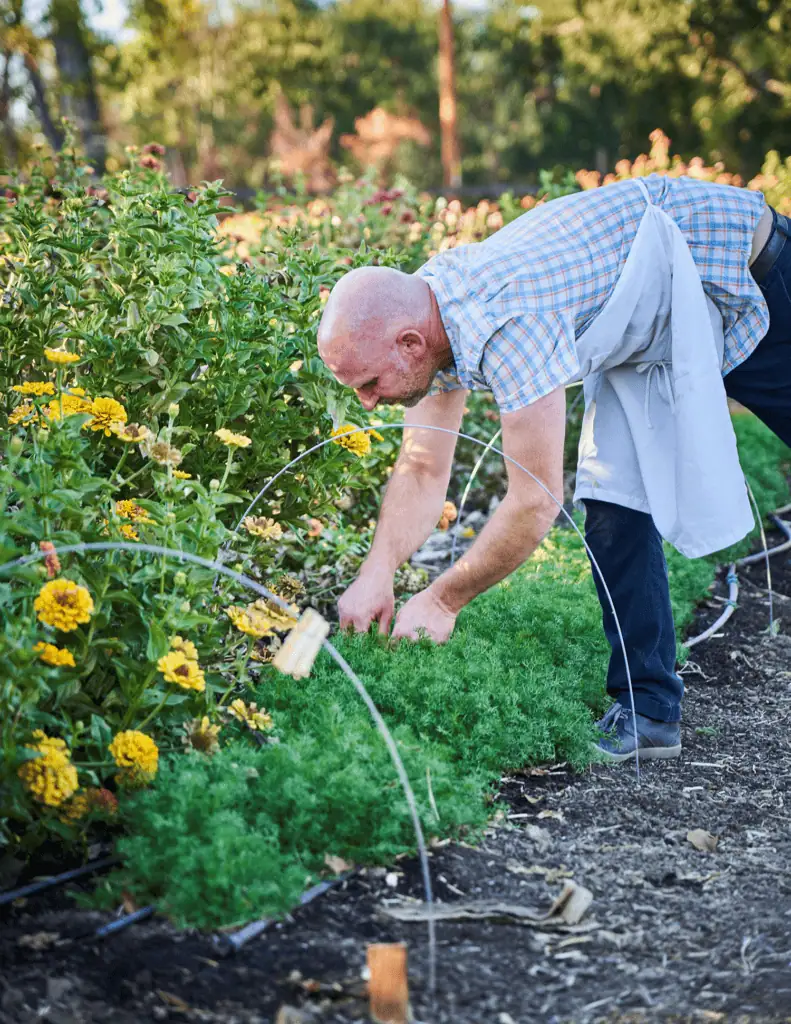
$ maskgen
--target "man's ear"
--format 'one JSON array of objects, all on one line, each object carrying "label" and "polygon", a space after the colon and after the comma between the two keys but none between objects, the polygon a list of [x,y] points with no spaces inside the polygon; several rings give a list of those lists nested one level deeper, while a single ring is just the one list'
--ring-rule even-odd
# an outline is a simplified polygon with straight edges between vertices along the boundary
[{"label": "man's ear", "polygon": [[424,355],[427,350],[427,343],[425,335],[419,330],[414,328],[407,328],[399,333],[396,339],[396,343],[401,354],[405,357],[411,360],[419,359]]}]

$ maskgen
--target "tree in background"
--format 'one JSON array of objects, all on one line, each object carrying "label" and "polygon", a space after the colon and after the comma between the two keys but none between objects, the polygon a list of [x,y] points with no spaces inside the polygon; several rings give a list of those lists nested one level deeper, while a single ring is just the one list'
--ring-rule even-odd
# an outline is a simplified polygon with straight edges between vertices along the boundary
[{"label": "tree in background", "polygon": [[458,188],[462,182],[461,156],[457,126],[457,103],[455,73],[455,55],[453,19],[449,0],[442,0],[439,13],[438,54],[439,111],[441,154],[443,173],[443,185],[452,189]]},{"label": "tree in background", "polygon": [[[171,171],[180,185],[220,177],[233,187],[260,188],[271,174],[271,142],[281,95],[295,111],[311,106],[318,124],[335,123],[328,154],[337,164],[353,158],[341,141],[373,112],[421,123],[433,138],[425,149],[412,140],[397,148],[389,161],[389,174],[404,173],[420,186],[437,186],[441,180],[439,83],[449,82],[440,53],[437,17],[447,29],[450,4],[425,0],[132,0],[125,41],[108,43],[89,33],[78,0],[55,0],[39,27],[24,22],[21,0],[0,0],[0,142],[6,160],[23,160],[35,130],[56,146],[61,135],[58,113],[68,112],[76,121],[92,159],[101,162],[101,119],[112,161],[126,145],[158,141],[167,145]],[[446,143],[447,182],[457,181],[459,161],[466,186],[527,185],[545,168],[586,166],[605,171],[622,157],[635,157],[657,125],[669,132],[676,152],[722,161],[746,178],[757,172],[767,149],[789,152],[791,8],[786,0],[493,0],[483,8],[455,5],[453,23],[459,158]]]}]

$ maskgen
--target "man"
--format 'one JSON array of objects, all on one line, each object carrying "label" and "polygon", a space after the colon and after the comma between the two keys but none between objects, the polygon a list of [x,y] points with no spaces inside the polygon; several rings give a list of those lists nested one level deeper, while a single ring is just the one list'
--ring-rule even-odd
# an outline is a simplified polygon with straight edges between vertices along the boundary
[{"label": "man", "polygon": [[468,389],[490,388],[500,408],[508,477],[508,494],[465,556],[401,609],[392,636],[415,638],[421,629],[437,642],[447,641],[461,608],[524,563],[558,515],[556,502],[514,463],[522,464],[561,501],[566,384],[582,379],[587,393],[577,492],[586,509],[586,540],[607,584],[618,615],[631,671],[636,717],[633,721],[624,660],[607,593],[594,570],[606,635],[612,647],[607,686],[614,703],[600,724],[604,734],[597,746],[613,762],[635,757],[635,734],[641,758],[678,756],[683,683],[675,670],[676,646],[662,536],[691,556],[720,549],[749,532],[752,522],[727,410],[726,393],[759,415],[787,444],[791,435],[791,222],[768,208],[760,192],[655,175],[557,199],[527,213],[485,241],[440,253],[412,276],[387,268],[360,268],[340,279],[325,307],[318,338],[320,355],[338,380],[353,389],[368,412],[381,403],[407,406],[401,451],[385,495],[373,545],[358,578],[339,600],[341,626],[365,631],[373,621],[386,633],[394,613],[393,574],[427,539],[438,520],[448,486],[456,438],[421,426],[459,430]]}]

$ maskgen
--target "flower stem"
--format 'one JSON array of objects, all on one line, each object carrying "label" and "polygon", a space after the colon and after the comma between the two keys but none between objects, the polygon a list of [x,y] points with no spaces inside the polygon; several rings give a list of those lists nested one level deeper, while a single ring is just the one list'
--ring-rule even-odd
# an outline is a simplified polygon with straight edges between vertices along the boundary
[{"label": "flower stem", "polygon": [[233,448],[229,446],[225,470],[224,474],[220,483],[219,490],[222,493],[228,478],[233,460],[234,452]]},{"label": "flower stem", "polygon": [[137,726],[138,730],[142,730],[145,725],[154,718],[155,718],[165,705],[170,694],[166,692],[163,698],[157,706],[145,717],[141,723]]}]

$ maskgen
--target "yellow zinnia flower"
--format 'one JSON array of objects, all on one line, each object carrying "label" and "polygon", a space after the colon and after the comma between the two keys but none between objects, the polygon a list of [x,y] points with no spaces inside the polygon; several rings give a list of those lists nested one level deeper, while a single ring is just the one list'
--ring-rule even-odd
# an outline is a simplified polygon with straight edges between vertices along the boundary
[{"label": "yellow zinnia flower", "polygon": [[81,414],[91,414],[93,403],[77,395],[65,393],[58,398],[53,399],[45,408],[44,413],[47,418],[54,421],[59,421],[63,417]]},{"label": "yellow zinnia flower", "polygon": [[127,422],[127,413],[124,407],[114,399],[104,397],[94,398],[90,405],[90,411],[93,417],[86,425],[93,431],[103,431],[106,436],[110,436],[116,426]]},{"label": "yellow zinnia flower", "polygon": [[260,638],[273,635],[274,631],[274,623],[267,617],[263,615],[252,615],[249,610],[236,606],[230,606],[226,609],[226,613],[236,628],[242,632]]},{"label": "yellow zinnia flower", "polygon": [[55,807],[59,806],[71,797],[78,788],[78,778],[76,769],[71,763],[70,754],[63,739],[48,737],[42,730],[37,730],[32,734],[36,743],[28,748],[42,755],[22,763],[17,773],[26,788],[37,801],[46,805]]},{"label": "yellow zinnia flower", "polygon": [[15,385],[10,390],[22,394],[38,396],[47,395],[54,395],[55,391],[55,385],[51,382],[38,381],[40,382],[26,382],[20,385]]},{"label": "yellow zinnia flower", "polygon": [[122,769],[122,775],[115,777],[126,784],[134,784],[150,780],[157,773],[159,750],[153,739],[141,732],[133,730],[117,733],[108,748],[117,766]]},{"label": "yellow zinnia flower", "polygon": [[221,730],[221,725],[211,725],[208,716],[204,716],[200,719],[195,719],[185,724],[183,742],[185,746],[190,747],[208,755],[213,755],[219,748],[218,736]]},{"label": "yellow zinnia flower", "polygon": [[75,661],[72,653],[66,649],[60,649],[56,646],[42,641],[38,643],[34,646],[33,651],[39,655],[40,660],[52,666],[62,666],[75,667]]},{"label": "yellow zinnia flower", "polygon": [[38,418],[34,406],[28,402],[24,402],[15,408],[9,415],[8,419],[9,425],[13,426],[28,419],[32,416],[34,421]]},{"label": "yellow zinnia flower", "polygon": [[80,357],[78,354],[72,353],[62,350],[58,350],[50,348],[45,348],[44,352],[46,359],[53,363],[61,365],[70,364],[79,361]]},{"label": "yellow zinnia flower", "polygon": [[234,433],[224,428],[214,431],[216,437],[224,444],[230,447],[237,447],[246,448],[252,443],[251,439],[245,435]]},{"label": "yellow zinnia flower", "polygon": [[264,517],[246,517],[243,521],[243,525],[250,534],[260,537],[265,540],[277,540],[281,538],[283,531],[281,525],[273,519]]},{"label": "yellow zinnia flower", "polygon": [[358,428],[357,432],[343,436],[338,436],[350,430],[355,430],[354,424],[343,424],[332,431],[332,437],[335,443],[351,452],[359,457],[363,457],[369,453],[371,449],[371,443],[370,438],[364,430]]},{"label": "yellow zinnia flower", "polygon": [[65,632],[76,629],[79,624],[88,623],[94,610],[94,603],[88,590],[66,578],[59,578],[44,584],[34,602],[34,607],[40,622]]},{"label": "yellow zinnia flower", "polygon": [[155,520],[151,518],[148,512],[144,509],[136,504],[134,500],[130,499],[117,500],[115,508],[116,515],[123,519],[129,519],[134,522],[145,524],[154,524]]},{"label": "yellow zinnia flower", "polygon": [[176,469],[172,473],[173,477],[177,479],[182,479],[186,480],[192,478],[192,474]]},{"label": "yellow zinnia flower", "polygon": [[236,698],[227,709],[228,713],[239,721],[248,726],[251,730],[264,732],[269,731],[273,728],[274,723],[271,715],[263,708],[259,711],[255,702],[245,706],[244,701]]},{"label": "yellow zinnia flower", "polygon": [[183,651],[176,650],[170,652],[159,659],[157,663],[158,670],[163,673],[166,681],[175,683],[183,688],[195,690],[202,693],[205,689],[205,677],[197,662],[186,657]]},{"label": "yellow zinnia flower", "polygon": [[66,804],[63,808],[59,816],[59,820],[66,824],[72,825],[86,817],[91,808],[91,803],[89,797],[83,792],[77,792]]},{"label": "yellow zinnia flower", "polygon": [[153,442],[147,438],[141,445],[141,451],[145,457],[150,458],[157,463],[161,465],[170,465],[174,467],[179,465],[183,457],[180,450],[171,446],[165,442]]},{"label": "yellow zinnia flower", "polygon": [[277,632],[289,631],[295,624],[298,618],[299,612],[297,607],[292,605],[288,614],[273,602],[264,600],[258,600],[244,608],[232,606],[226,609],[226,613],[237,629],[249,635],[259,638],[270,636]]},{"label": "yellow zinnia flower", "polygon": [[135,423],[127,424],[116,422],[111,427],[112,433],[121,440],[127,443],[141,443],[148,439],[151,435],[151,431],[146,427]]},{"label": "yellow zinnia flower", "polygon": [[198,659],[198,651],[194,644],[190,641],[185,639],[177,635],[170,639],[170,646],[173,651],[181,651],[187,659],[197,661]]}]

